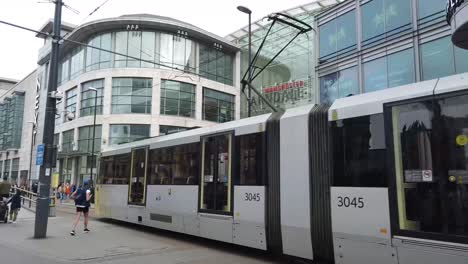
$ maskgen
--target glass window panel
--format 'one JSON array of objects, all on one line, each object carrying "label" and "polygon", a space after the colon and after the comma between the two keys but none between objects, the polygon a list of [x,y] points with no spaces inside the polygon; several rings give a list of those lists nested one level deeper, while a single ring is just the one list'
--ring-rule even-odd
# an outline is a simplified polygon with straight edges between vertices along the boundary
[{"label": "glass window panel", "polygon": [[395,32],[398,32],[400,27],[407,24],[411,24],[411,0],[384,0],[385,4],[385,16],[386,18],[385,31],[388,32],[395,30]]},{"label": "glass window panel", "polygon": [[341,71],[339,74],[338,87],[339,85],[339,96],[342,97],[346,97],[346,96],[359,94],[359,91],[357,75],[357,67],[352,67],[354,68],[349,68]]},{"label": "glass window panel", "polygon": [[319,53],[320,51],[320,57],[322,57],[333,53],[337,51],[337,40],[336,23],[336,19],[335,19],[321,26],[320,25],[319,32],[320,38],[319,42],[320,48]]},{"label": "glass window panel", "polygon": [[336,43],[337,41],[337,51],[343,50],[348,48],[356,44],[356,28],[355,15],[355,11],[353,10],[337,18]]},{"label": "glass window panel", "polygon": [[366,40],[384,33],[385,31],[385,15],[384,4],[383,0],[374,0],[362,5],[362,20],[363,40]]},{"label": "glass window panel", "polygon": [[[141,55],[141,59],[144,60],[154,62],[155,60],[155,33],[153,32],[142,32],[142,42]],[[142,61],[141,66],[143,67],[150,68],[154,68],[156,64]]]},{"label": "glass window panel", "polygon": [[387,187],[386,151],[384,121],[383,113],[375,115],[367,116],[336,121],[332,123],[331,131],[333,140],[332,150],[334,159],[333,178],[333,186],[354,187]]},{"label": "glass window panel", "polygon": [[446,37],[422,44],[420,50],[421,55],[422,73],[423,80],[428,80],[446,76],[450,75],[455,73],[455,68],[453,54],[453,46],[451,42],[450,37]]},{"label": "glass window panel", "polygon": [[[234,111],[235,107],[233,99],[230,99],[233,95],[228,94],[218,91],[206,88],[203,88],[203,119],[215,122],[220,122],[218,123],[234,120]],[[225,98],[223,99],[219,99],[217,98]]]},{"label": "glass window panel", "polygon": [[[128,39],[128,56],[134,57],[132,58],[128,58],[127,67],[140,67],[141,65],[140,61],[141,55],[141,43],[142,39],[141,35],[142,35],[140,31],[137,31],[133,32],[129,32]],[[133,59],[133,58],[137,58],[138,59]]]},{"label": "glass window panel", "polygon": [[173,62],[174,50],[173,40],[173,36],[168,34],[162,33],[160,35],[160,60],[161,64],[169,66],[172,66]]},{"label": "glass window panel", "polygon": [[[91,48],[91,63],[89,71],[90,70],[94,70],[99,69],[100,51],[99,49]],[[99,35],[92,40],[92,46],[95,47],[100,48],[101,42],[101,38]]]},{"label": "glass window panel", "polygon": [[370,92],[379,90],[387,88],[388,81],[387,78],[387,61],[386,56],[366,63],[364,64],[363,71],[365,92]]},{"label": "glass window panel", "polygon": [[443,12],[445,9],[447,2],[448,1],[442,0],[418,0],[418,15],[419,19],[421,19],[432,15],[436,13]]},{"label": "glass window panel", "polygon": [[387,62],[388,64],[388,87],[395,87],[415,82],[415,75],[414,64],[415,66],[414,58],[414,54],[413,49],[408,49],[388,56]]},{"label": "glass window panel", "polygon": [[[115,35],[115,52],[117,52],[123,54],[127,54],[128,38],[128,32],[116,32]],[[114,58],[115,58],[115,67],[126,67],[127,65],[126,63],[127,59],[126,57],[119,55],[116,54]]]},{"label": "glass window panel", "polygon": [[112,113],[140,113],[151,114],[152,83],[152,79],[136,78],[113,78],[112,97]]},{"label": "glass window panel", "polygon": [[459,73],[463,73],[468,72],[468,51],[464,49],[459,48],[455,46],[454,47],[456,68],[456,72]]},{"label": "glass window panel", "polygon": [[[111,53],[100,50],[100,68],[109,68],[110,66],[111,57]],[[101,45],[100,47],[105,50],[112,50],[112,48],[111,43],[112,45],[111,33],[109,33],[101,35]]]},{"label": "glass window panel", "polygon": [[338,98],[339,98],[338,83],[338,79],[339,73],[337,72],[325,76],[320,78],[320,91],[321,103],[327,104],[331,104],[333,102]]}]

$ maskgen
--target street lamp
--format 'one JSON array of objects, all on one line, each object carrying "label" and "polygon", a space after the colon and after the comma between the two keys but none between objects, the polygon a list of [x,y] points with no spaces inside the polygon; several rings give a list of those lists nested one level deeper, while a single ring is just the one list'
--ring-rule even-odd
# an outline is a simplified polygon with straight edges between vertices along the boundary
[{"label": "street lamp", "polygon": [[251,77],[252,79],[251,70],[252,56],[251,49],[252,45],[251,38],[251,16],[252,12],[249,8],[242,6],[238,6],[237,9],[242,12],[248,14],[248,32],[249,36],[248,45],[249,61],[248,66],[248,117],[252,116],[251,115],[251,86],[250,88],[251,82]]},{"label": "street lamp", "polygon": [[95,135],[96,117],[97,103],[98,91],[97,89],[92,87],[88,87],[87,90],[88,91],[94,91],[95,94],[94,99],[94,113],[93,130],[92,143],[91,156],[91,160],[89,166],[90,171],[90,175],[91,185],[93,181],[92,176],[92,165],[94,161],[95,157],[94,149],[95,145]]}]

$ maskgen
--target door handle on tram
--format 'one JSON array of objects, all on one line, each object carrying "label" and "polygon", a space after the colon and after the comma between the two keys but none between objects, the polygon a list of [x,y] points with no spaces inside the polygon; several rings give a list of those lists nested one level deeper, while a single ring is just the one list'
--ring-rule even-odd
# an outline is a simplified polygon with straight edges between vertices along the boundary
[{"label": "door handle on tram", "polygon": [[168,190],[168,195],[170,196],[172,193],[172,189],[170,187]]}]

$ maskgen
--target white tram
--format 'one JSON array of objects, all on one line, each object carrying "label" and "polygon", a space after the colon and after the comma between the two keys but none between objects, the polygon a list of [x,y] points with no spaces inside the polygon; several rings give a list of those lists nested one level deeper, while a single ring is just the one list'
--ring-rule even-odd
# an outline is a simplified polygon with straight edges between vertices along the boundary
[{"label": "white tram", "polygon": [[453,76],[336,100],[332,107],[315,105],[290,109],[282,113],[269,114],[111,147],[102,152],[96,196],[96,211],[99,216],[207,238],[311,260],[349,264],[398,263],[405,264],[468,263],[468,74]]}]

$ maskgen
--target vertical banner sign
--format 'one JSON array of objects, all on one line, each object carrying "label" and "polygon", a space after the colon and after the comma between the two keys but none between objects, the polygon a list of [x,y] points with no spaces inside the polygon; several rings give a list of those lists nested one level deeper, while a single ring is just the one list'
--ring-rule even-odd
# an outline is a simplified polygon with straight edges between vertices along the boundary
[{"label": "vertical banner sign", "polygon": [[45,145],[43,144],[39,144],[37,147],[37,148],[36,165],[43,166],[44,157],[44,153]]}]

